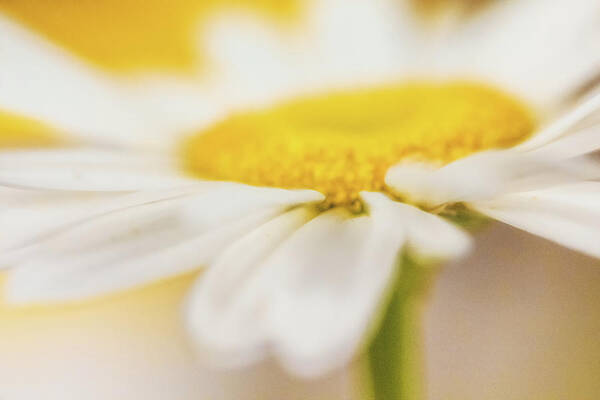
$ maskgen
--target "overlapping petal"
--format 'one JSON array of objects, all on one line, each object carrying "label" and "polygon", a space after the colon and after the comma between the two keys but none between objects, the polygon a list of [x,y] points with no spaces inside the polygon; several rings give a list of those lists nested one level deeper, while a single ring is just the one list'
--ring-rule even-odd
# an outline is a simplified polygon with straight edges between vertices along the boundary
[{"label": "overlapping petal", "polygon": [[12,263],[12,268],[6,293],[13,302],[30,302],[84,298],[140,285],[202,267],[208,263],[234,240],[294,205],[318,200],[322,195],[309,191],[289,191],[274,189],[264,189],[225,184],[209,190],[203,185],[173,192],[137,193],[131,198],[123,198],[103,210],[86,209],[75,221],[50,223],[42,234],[33,227],[29,246],[16,248],[10,253],[4,255],[4,264]]}]

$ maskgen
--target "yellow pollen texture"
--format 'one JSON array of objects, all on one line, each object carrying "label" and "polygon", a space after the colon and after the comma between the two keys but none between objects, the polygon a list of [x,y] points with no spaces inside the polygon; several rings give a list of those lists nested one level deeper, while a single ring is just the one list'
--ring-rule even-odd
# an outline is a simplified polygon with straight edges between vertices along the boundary
[{"label": "yellow pollen texture", "polygon": [[316,190],[326,195],[326,206],[360,207],[359,191],[386,191],[384,177],[389,167],[404,160],[445,164],[481,150],[512,147],[527,138],[535,128],[535,120],[529,109],[512,97],[493,88],[474,83],[454,82],[450,83],[413,83],[329,94],[295,100],[269,109],[235,115],[188,139],[183,146],[184,163],[188,172],[203,179],[233,181],[252,185]]}]

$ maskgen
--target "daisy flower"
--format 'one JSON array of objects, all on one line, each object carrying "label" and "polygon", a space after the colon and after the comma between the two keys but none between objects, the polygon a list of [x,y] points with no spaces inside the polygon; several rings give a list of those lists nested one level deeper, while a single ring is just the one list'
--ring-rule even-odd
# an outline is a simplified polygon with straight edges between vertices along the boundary
[{"label": "daisy flower", "polygon": [[243,366],[273,356],[292,374],[316,377],[348,363],[367,341],[396,274],[402,274],[406,257],[423,264],[461,257],[472,247],[466,223],[474,218],[493,218],[599,258],[600,166],[589,155],[600,147],[597,121],[600,97],[588,89],[600,64],[596,4],[587,0],[496,2],[468,20],[442,19],[428,27],[414,18],[404,2],[321,0],[310,7],[303,23],[285,34],[242,15],[226,15],[209,25],[206,45],[216,70],[203,82],[153,75],[138,81],[116,81],[85,68],[7,20],[1,22],[4,56],[0,64],[0,106],[46,121],[78,139],[58,138],[60,144],[48,149],[6,151],[0,154],[2,225],[12,233],[1,242],[2,266],[9,267],[7,297],[19,303],[75,300],[122,290],[203,268],[186,302],[185,321],[201,358],[221,367]]}]

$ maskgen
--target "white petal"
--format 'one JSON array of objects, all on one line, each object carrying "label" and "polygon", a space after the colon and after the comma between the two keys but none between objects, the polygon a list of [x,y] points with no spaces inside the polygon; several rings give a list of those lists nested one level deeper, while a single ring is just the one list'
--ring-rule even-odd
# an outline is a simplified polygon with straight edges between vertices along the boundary
[{"label": "white petal", "polygon": [[454,258],[464,256],[471,248],[471,239],[467,233],[442,218],[412,206],[392,200],[381,193],[369,192],[362,192],[361,196],[365,201],[372,216],[377,219],[388,220],[390,227],[403,227],[406,231],[408,248],[427,258],[439,259]]},{"label": "white petal", "polygon": [[298,210],[264,226],[239,242],[202,278],[193,295],[189,315],[192,330],[204,354],[226,365],[244,364],[268,355],[276,356],[286,369],[296,375],[313,376],[322,374],[346,363],[355,354],[382,296],[404,241],[403,226],[392,225],[387,218],[362,216],[355,218],[341,210],[331,210],[304,224],[312,215],[310,211]]},{"label": "white petal", "polygon": [[507,151],[488,151],[475,154],[456,161],[437,169],[432,167],[415,164],[401,164],[390,168],[386,176],[387,185],[401,195],[408,197],[412,200],[433,207],[448,203],[489,199],[504,193],[538,189],[560,184],[576,182],[600,177],[600,168],[597,163],[586,160],[570,160],[561,162],[536,154],[521,153],[509,150]]},{"label": "white petal", "polygon": [[400,7],[407,6],[392,0],[379,0],[368,2],[337,0],[321,0],[308,3],[305,20],[292,31],[283,31],[246,15],[224,15],[213,20],[206,32],[207,47],[217,66],[218,81],[216,90],[228,105],[246,108],[301,94],[319,92],[327,89],[369,84],[397,78],[400,72],[414,69],[416,54],[422,47],[416,29],[419,25],[408,12],[399,11]]},{"label": "white petal", "polygon": [[542,155],[547,158],[557,160],[567,159],[590,154],[596,151],[600,150],[600,126],[592,126],[573,133],[533,151],[533,153]]},{"label": "white petal", "polygon": [[473,208],[491,217],[529,232],[551,240],[568,247],[596,257],[600,257],[600,182],[586,182],[581,184],[563,186],[550,189],[508,195],[486,202],[478,202],[471,204]]},{"label": "white petal", "polygon": [[[101,213],[116,200],[128,196],[85,192],[77,193],[58,191],[45,191],[15,190],[11,198],[0,198],[1,207],[0,212],[0,226],[4,227],[0,237],[0,258],[4,258],[7,250],[25,246],[66,225],[86,216]],[[15,202],[20,200],[20,204]]]},{"label": "white petal", "polygon": [[[36,246],[44,245],[43,241],[62,234],[64,239],[52,242],[53,250],[57,249],[58,243],[79,248],[83,245],[82,239],[73,242],[70,238],[81,234],[77,229],[84,229],[86,239],[92,242],[106,236],[112,232],[116,234],[122,229],[121,224],[113,224],[113,220],[118,222],[122,218],[132,218],[136,212],[141,222],[146,217],[152,217],[163,208],[176,210],[185,216],[187,222],[198,226],[209,227],[220,224],[225,220],[244,216],[248,212],[264,206],[282,206],[322,200],[323,195],[309,190],[286,190],[256,187],[228,182],[197,181],[193,184],[167,190],[143,191],[125,195],[99,195],[94,193],[30,191],[14,191],[12,201],[27,201],[32,204],[18,205],[9,205],[4,213],[0,214],[0,222],[19,224],[23,238],[12,238],[13,245],[4,242],[0,248],[4,250],[2,258],[6,259],[6,251],[12,248],[19,250],[29,244]],[[41,227],[34,224],[40,219],[45,222]],[[25,255],[30,256],[30,249],[25,249]]]},{"label": "white petal", "polygon": [[390,168],[386,176],[386,183],[398,193],[420,203],[435,206],[451,202],[465,201],[493,196],[503,189],[502,184],[520,174],[524,167],[519,155],[507,152],[494,152],[490,151],[476,154],[456,161],[438,169],[426,165],[414,164],[401,164]]},{"label": "white petal", "polygon": [[310,59],[310,65],[305,61],[304,66],[308,68],[314,79],[319,77],[321,86],[328,84],[347,85],[378,82],[384,80],[397,79],[400,72],[407,74],[413,71],[418,64],[425,29],[415,20],[410,12],[410,6],[401,2],[386,0],[378,0],[366,2],[339,0],[321,0],[316,3],[303,34],[307,40],[304,60]]},{"label": "white petal", "polygon": [[[117,219],[129,211],[148,208],[151,214],[152,208],[182,200],[188,196],[197,195],[204,191],[217,188],[213,184],[200,182],[194,185],[167,190],[136,192],[132,194],[98,194],[94,192],[66,192],[19,190],[13,198],[27,202],[21,205],[11,205],[0,213],[0,222],[11,229],[11,236],[2,237],[0,245],[0,267],[7,267],[22,261],[24,257],[29,257],[48,242],[66,235],[67,239],[62,241],[68,245],[73,244],[79,246],[84,242],[80,239],[72,242],[69,236],[73,229],[77,230],[83,224],[96,224],[100,221],[109,221],[105,228],[95,230],[101,235],[108,235],[111,230],[120,230],[120,224],[109,224],[112,218]],[[88,240],[92,240],[94,229],[85,233]],[[56,242],[52,242],[56,247]]]},{"label": "white petal", "polygon": [[[523,151],[528,151],[536,149],[548,144],[552,145],[555,140],[574,132],[577,125],[589,117],[600,111],[600,93],[596,93],[578,105],[561,117],[523,143],[515,147],[516,150]],[[596,133],[599,126],[595,123]],[[591,133],[591,129],[584,130]],[[596,137],[600,136],[598,132]]]},{"label": "white petal", "polygon": [[120,209],[83,220],[18,253],[21,261],[13,271],[8,289],[12,301],[35,301],[45,299],[61,300],[93,296],[113,290],[119,290],[195,269],[207,263],[234,239],[281,212],[291,205],[313,201],[322,197],[317,193],[306,191],[290,191],[256,188],[233,184],[193,195],[172,197]]},{"label": "white petal", "polygon": [[345,364],[355,355],[373,318],[376,309],[385,293],[390,278],[394,272],[398,256],[404,243],[404,227],[392,225],[387,219],[366,216],[353,218],[338,210],[333,210],[319,216],[304,226],[277,250],[261,269],[255,283],[268,300],[266,321],[271,343],[275,353],[285,368],[298,375],[307,376],[316,376]]},{"label": "white petal", "polygon": [[23,248],[40,243],[54,235],[60,234],[78,224],[117,211],[197,194],[224,185],[216,182],[197,182],[197,183],[167,190],[135,192],[131,194],[87,192],[33,190],[22,190],[10,189],[0,196],[0,203],[2,207],[0,214],[0,223],[11,235],[0,235],[0,266],[4,265],[11,257],[11,251],[19,251]]},{"label": "white petal", "polygon": [[64,256],[41,256],[23,264],[10,273],[7,285],[7,300],[17,303],[64,301],[93,297],[142,285],[195,270],[205,266],[215,256],[237,238],[243,235],[254,227],[276,216],[280,210],[272,209],[255,213],[239,220],[227,223],[203,233],[188,233],[189,238],[183,238],[183,234],[172,229],[164,228],[142,238],[120,238],[122,243],[112,245],[110,249],[100,249],[98,253],[89,252]]},{"label": "white petal", "polygon": [[261,359],[265,354],[265,348],[264,299],[261,293],[256,292],[257,286],[251,284],[253,275],[267,256],[296,230],[315,216],[315,209],[299,208],[282,215],[261,226],[234,244],[216,260],[212,266],[201,278],[193,291],[189,301],[188,314],[189,325],[202,360],[220,367],[240,366]]},{"label": "white petal", "polygon": [[175,167],[173,159],[153,154],[143,154],[112,150],[76,148],[72,149],[40,150],[11,151],[0,153],[0,185],[27,188],[85,191],[127,191],[168,187],[194,182],[193,180],[184,178],[183,173]]}]

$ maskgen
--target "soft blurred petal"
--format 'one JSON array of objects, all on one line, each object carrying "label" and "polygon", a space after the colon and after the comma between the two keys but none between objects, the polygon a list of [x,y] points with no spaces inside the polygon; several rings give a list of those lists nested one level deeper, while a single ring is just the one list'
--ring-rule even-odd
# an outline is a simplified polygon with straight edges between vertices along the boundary
[{"label": "soft blurred petal", "polygon": [[475,206],[477,210],[495,219],[548,239],[567,247],[600,258],[600,192],[600,182],[585,182],[580,184],[566,185],[549,189],[523,193],[511,194],[486,202],[479,203]]},{"label": "soft blurred petal", "polygon": [[548,111],[559,105],[596,74],[600,65],[600,25],[598,21],[600,14],[600,3],[594,0],[496,0],[471,19],[462,21],[440,35],[437,51],[433,53],[432,60],[443,74],[447,75],[453,72],[462,75],[468,74],[492,81],[514,91],[544,110]]},{"label": "soft blurred petal", "polygon": [[201,385],[179,321],[179,304],[191,278],[183,278],[121,296],[107,298],[97,302],[58,307],[34,308],[12,308],[4,304],[0,305],[0,388],[1,396],[11,399],[81,399],[142,398],[149,399],[190,398],[197,393]]},{"label": "soft blurred petal", "polygon": [[3,398],[19,400],[81,400],[132,399],[161,400],[168,399],[187,400],[208,399],[215,400],[228,399],[271,400],[290,399],[351,399],[355,390],[354,371],[350,367],[314,381],[301,381],[288,376],[272,363],[266,362],[252,369],[227,372],[215,372],[202,367],[191,351],[181,320],[181,303],[194,277],[187,276],[128,293],[91,302],[64,306],[21,308],[0,304],[0,393]]},{"label": "soft blurred petal", "polygon": [[[315,216],[308,210],[292,211],[258,229],[231,247],[212,267],[194,291],[190,304],[189,316],[191,329],[203,354],[217,364],[226,366],[246,364],[271,354],[293,375],[316,378],[342,366],[354,357],[395,266],[396,257],[404,242],[404,227],[392,223],[385,212],[377,212],[368,217],[349,218],[347,213],[335,209]],[[245,256],[245,262],[238,261]]]}]

